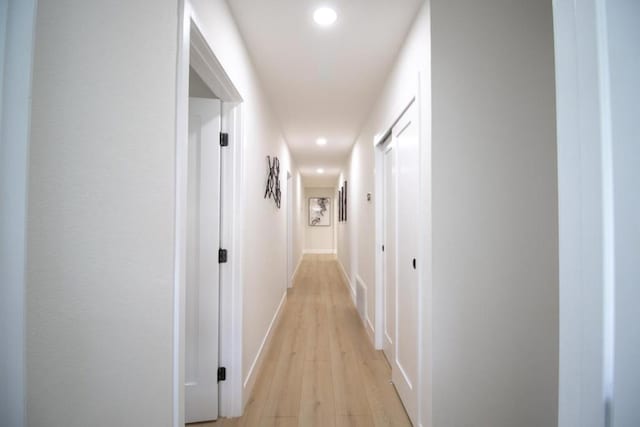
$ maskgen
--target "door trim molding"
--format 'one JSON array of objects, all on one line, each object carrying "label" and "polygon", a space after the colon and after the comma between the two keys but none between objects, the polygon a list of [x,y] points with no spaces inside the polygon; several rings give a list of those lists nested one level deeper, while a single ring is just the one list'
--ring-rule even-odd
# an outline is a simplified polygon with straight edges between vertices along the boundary
[{"label": "door trim molding", "polygon": [[0,340],[3,344],[0,348],[0,377],[4,380],[0,387],[0,425],[24,426],[26,422],[26,381],[25,316],[27,211],[28,199],[28,179],[32,82],[37,0],[1,1],[0,10],[3,32],[0,36],[0,103],[0,204],[2,212],[0,216],[0,284]]},{"label": "door trim molding", "polygon": [[230,134],[229,146],[222,151],[221,174],[222,185],[221,192],[221,243],[229,252],[228,262],[220,267],[220,364],[227,367],[227,380],[220,383],[220,416],[240,416],[243,409],[242,364],[242,226],[243,217],[242,210],[243,158],[242,154],[243,140],[242,97],[207,41],[189,0],[181,0],[179,4],[179,32],[177,66],[176,92],[175,237],[174,256],[174,280],[172,390],[173,416],[172,426],[183,427],[185,416],[185,394],[184,389],[185,367],[185,305],[186,285],[185,270],[186,260],[186,199],[187,165],[189,78],[189,66],[193,67],[207,85],[222,102],[222,130]]}]

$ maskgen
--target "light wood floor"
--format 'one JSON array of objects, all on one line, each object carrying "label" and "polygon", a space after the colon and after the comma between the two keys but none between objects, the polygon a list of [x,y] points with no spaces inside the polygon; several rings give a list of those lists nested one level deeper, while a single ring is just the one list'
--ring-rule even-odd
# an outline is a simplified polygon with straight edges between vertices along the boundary
[{"label": "light wood floor", "polygon": [[242,418],[226,419],[193,425],[199,427],[270,427],[309,426],[328,427],[411,426],[410,422],[390,380],[391,371],[382,353],[374,349],[360,320],[333,255],[307,255],[300,267],[294,287],[289,290],[286,304],[259,373],[253,392]]}]

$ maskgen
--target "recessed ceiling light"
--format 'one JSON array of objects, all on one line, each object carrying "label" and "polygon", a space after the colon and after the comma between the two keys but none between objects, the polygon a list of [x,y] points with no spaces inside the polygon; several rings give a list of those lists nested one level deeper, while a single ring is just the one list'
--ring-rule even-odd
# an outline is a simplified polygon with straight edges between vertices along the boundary
[{"label": "recessed ceiling light", "polygon": [[315,171],[319,174],[323,174],[324,173],[324,169],[320,168],[319,168]]},{"label": "recessed ceiling light", "polygon": [[337,18],[337,14],[335,10],[331,8],[327,7],[319,7],[314,13],[314,19],[317,24],[321,26],[330,26],[335,22]]},{"label": "recessed ceiling light", "polygon": [[321,137],[316,140],[316,144],[320,146],[323,146],[327,144],[327,139]]}]

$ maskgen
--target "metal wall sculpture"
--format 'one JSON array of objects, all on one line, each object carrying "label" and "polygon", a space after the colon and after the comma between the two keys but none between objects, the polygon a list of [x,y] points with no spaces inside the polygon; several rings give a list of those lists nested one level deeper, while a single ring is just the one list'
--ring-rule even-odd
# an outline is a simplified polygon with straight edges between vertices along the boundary
[{"label": "metal wall sculpture", "polygon": [[268,197],[273,199],[278,209],[281,207],[281,199],[280,180],[279,176],[280,174],[280,170],[279,159],[274,156],[272,161],[270,156],[267,156],[268,172],[267,182],[266,187],[264,198],[266,199]]}]

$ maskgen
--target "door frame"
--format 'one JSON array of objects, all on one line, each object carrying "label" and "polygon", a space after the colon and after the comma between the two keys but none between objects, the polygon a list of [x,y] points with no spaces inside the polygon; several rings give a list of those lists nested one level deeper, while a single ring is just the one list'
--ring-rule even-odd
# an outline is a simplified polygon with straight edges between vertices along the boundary
[{"label": "door frame", "polygon": [[[388,287],[387,278],[388,253],[389,243],[387,237],[388,198],[387,185],[387,180],[386,155],[391,150],[396,150],[391,132],[389,132],[379,144],[379,149],[382,155],[382,166],[380,170],[382,182],[381,192],[379,194],[382,214],[381,215],[382,227],[381,236],[382,242],[380,247],[382,260],[382,268],[381,273],[382,289],[380,296],[382,311],[380,315],[380,319],[382,340],[381,349],[385,355],[390,366],[392,365],[395,352],[392,346],[391,354],[387,354],[385,350],[386,339],[385,338],[386,333],[385,322],[388,313],[386,312],[388,295],[387,288]],[[397,225],[398,221],[397,214],[397,197],[394,204],[396,209],[394,225],[396,229],[394,234],[396,241],[394,248],[395,255],[394,256],[397,267]],[[397,286],[397,269],[396,267],[395,278]],[[395,345],[395,330],[392,344]],[[394,319],[394,330],[396,326],[397,319]],[[397,193],[397,179],[396,177],[395,189]],[[386,247],[382,251],[382,245]]]},{"label": "door frame", "polygon": [[[418,320],[417,334],[418,344],[418,409],[417,418],[419,427],[428,427],[432,425],[432,342],[432,311],[431,301],[433,281],[432,270],[432,195],[431,178],[432,174],[431,153],[431,133],[430,76],[428,70],[417,70],[412,94],[403,105],[402,109],[394,114],[392,123],[387,123],[381,126],[382,131],[375,136],[373,141],[375,161],[375,178],[374,186],[376,195],[383,194],[384,180],[384,144],[395,125],[410,106],[415,102],[417,109],[420,152],[419,167],[419,217],[424,219],[418,225]],[[384,209],[382,197],[375,197],[375,314],[374,345],[379,351],[383,347],[384,273],[384,260],[381,248],[384,234]]]},{"label": "door frame", "polygon": [[615,282],[613,160],[612,118],[610,101],[608,36],[606,6],[606,1],[580,2],[560,0],[553,2],[558,174],[559,268],[559,326],[558,427],[579,425],[587,427],[610,425],[614,395]]},{"label": "door frame", "polygon": [[25,323],[26,307],[25,303],[26,283],[26,240],[28,193],[28,177],[32,82],[37,0],[1,0],[0,5],[0,101],[0,204],[2,212],[0,216],[0,294],[0,340],[8,345],[0,347],[0,358],[4,363],[0,364],[0,375],[4,380],[0,387],[0,425],[24,426],[26,422],[26,362],[25,358],[26,327]]},{"label": "door frame", "polygon": [[220,279],[219,364],[227,368],[227,379],[219,385],[219,417],[239,416],[242,412],[242,256],[242,225],[243,143],[243,99],[203,34],[202,28],[189,0],[182,0],[179,5],[179,31],[176,91],[175,237],[174,258],[173,356],[172,373],[173,427],[183,427],[185,416],[185,346],[186,324],[185,320],[186,266],[187,163],[189,82],[189,66],[193,68],[212,91],[222,102],[222,132],[229,132],[229,146],[221,151],[221,228],[220,233],[221,245],[228,250],[228,262],[220,267]]},{"label": "door frame", "polygon": [[293,184],[294,180],[291,172],[287,170],[286,173],[286,180],[287,186],[286,190],[287,204],[286,208],[287,224],[287,263],[286,267],[287,281],[287,288],[291,288],[293,285],[294,265],[293,256],[293,215],[294,211],[293,206]]}]

